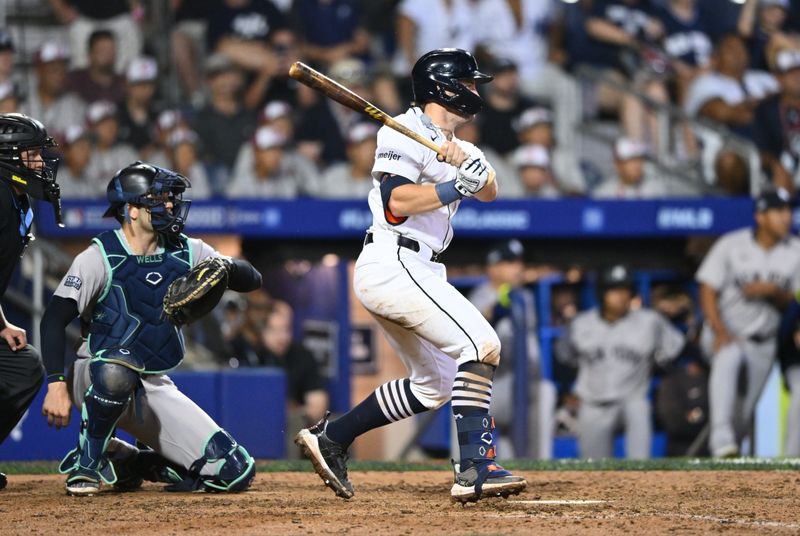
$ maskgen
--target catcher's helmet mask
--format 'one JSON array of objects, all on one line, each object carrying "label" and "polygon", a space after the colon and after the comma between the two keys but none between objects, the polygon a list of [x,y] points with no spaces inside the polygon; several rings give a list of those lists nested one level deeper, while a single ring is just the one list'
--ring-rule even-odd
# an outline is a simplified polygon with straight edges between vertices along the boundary
[{"label": "catcher's helmet mask", "polygon": [[[56,214],[56,219],[60,226],[60,188],[56,181],[59,159],[58,155],[51,151],[57,147],[57,143],[48,134],[43,124],[37,120],[20,113],[0,114],[0,180],[4,180],[36,199],[47,201],[53,204]],[[40,153],[42,163],[32,159],[30,154]]]},{"label": "catcher's helmet mask", "polygon": [[[129,220],[127,209],[128,205],[144,208],[150,213],[152,226],[159,233],[172,237],[181,233],[185,225],[191,203],[189,199],[183,199],[183,194],[191,185],[186,177],[167,169],[138,161],[118,171],[108,184],[107,195],[110,205],[103,217],[116,217],[118,221]],[[168,207],[166,203],[172,203],[172,208]]]},{"label": "catcher's helmet mask", "polygon": [[493,77],[479,71],[475,58],[467,51],[455,48],[445,48],[431,51],[419,58],[412,70],[412,87],[414,102],[421,106],[427,102],[435,102],[461,116],[473,116],[483,109],[483,99],[467,87],[462,81],[471,80],[478,84],[491,82]]}]

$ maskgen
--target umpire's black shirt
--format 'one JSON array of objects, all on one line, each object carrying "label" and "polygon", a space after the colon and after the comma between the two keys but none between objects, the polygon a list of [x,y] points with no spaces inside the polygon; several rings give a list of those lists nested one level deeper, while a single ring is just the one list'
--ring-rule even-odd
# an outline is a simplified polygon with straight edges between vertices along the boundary
[{"label": "umpire's black shirt", "polygon": [[0,179],[0,296],[4,295],[10,280],[24,247],[24,241],[20,231],[21,218],[20,207],[28,207],[28,200],[26,195],[18,195],[9,183],[4,180]]}]

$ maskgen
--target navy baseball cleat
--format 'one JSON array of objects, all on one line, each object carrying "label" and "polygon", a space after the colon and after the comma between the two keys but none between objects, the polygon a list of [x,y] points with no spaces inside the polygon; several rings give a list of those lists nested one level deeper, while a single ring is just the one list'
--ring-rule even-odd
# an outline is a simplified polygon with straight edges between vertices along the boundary
[{"label": "navy baseball cleat", "polygon": [[473,462],[469,462],[469,467],[463,470],[456,462],[452,461],[454,472],[454,483],[451,489],[451,496],[453,500],[463,502],[474,502],[484,497],[501,497],[505,498],[511,495],[517,495],[527,487],[526,479],[514,475],[490,459]]},{"label": "navy baseball cleat", "polygon": [[347,466],[348,457],[346,448],[329,438],[325,432],[327,426],[329,411],[322,420],[314,426],[300,431],[295,438],[295,443],[301,448],[303,453],[312,463],[316,472],[327,486],[333,490],[337,496],[347,499],[353,498],[354,493],[353,487],[348,479]]},{"label": "navy baseball cleat", "polygon": [[0,490],[4,489],[7,485],[7,478],[5,474],[1,473],[0,474]]}]

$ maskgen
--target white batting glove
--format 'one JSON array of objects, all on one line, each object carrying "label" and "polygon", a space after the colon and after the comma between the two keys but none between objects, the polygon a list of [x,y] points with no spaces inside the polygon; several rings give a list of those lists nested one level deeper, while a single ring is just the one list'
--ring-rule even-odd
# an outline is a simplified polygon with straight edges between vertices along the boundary
[{"label": "white batting glove", "polygon": [[493,169],[479,150],[474,153],[471,153],[458,169],[455,185],[456,190],[465,197],[472,197],[485,186]]}]

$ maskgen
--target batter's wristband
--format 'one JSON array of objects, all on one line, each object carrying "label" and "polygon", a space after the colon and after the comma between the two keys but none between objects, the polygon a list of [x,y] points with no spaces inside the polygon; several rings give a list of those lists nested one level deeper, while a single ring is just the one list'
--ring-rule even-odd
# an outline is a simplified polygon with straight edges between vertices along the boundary
[{"label": "batter's wristband", "polygon": [[66,376],[62,373],[54,373],[47,376],[47,380],[48,384],[51,383],[58,382],[62,382],[66,381]]},{"label": "batter's wristband", "polygon": [[436,192],[439,199],[443,206],[446,206],[463,198],[462,194],[455,188],[456,181],[455,179],[450,181],[438,184],[435,187]]}]

